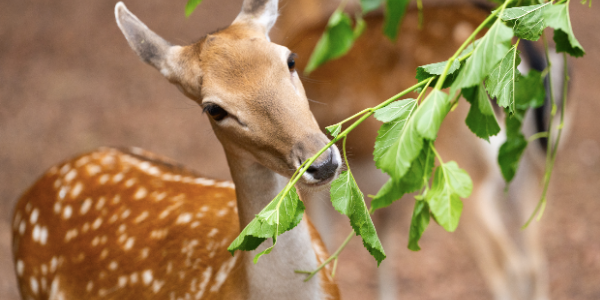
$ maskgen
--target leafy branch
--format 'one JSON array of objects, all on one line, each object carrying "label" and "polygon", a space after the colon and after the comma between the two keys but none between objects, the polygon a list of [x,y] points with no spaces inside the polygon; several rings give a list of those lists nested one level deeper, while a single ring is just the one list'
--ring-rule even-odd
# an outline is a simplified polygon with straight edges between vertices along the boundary
[{"label": "leafy branch", "polygon": [[[415,251],[420,249],[418,242],[432,218],[448,231],[456,230],[462,209],[462,198],[468,197],[472,190],[472,182],[467,173],[454,162],[444,162],[434,146],[438,131],[446,115],[456,106],[461,95],[471,104],[465,123],[473,133],[485,140],[499,133],[501,129],[492,107],[493,100],[506,111],[506,142],[499,148],[498,161],[503,176],[508,184],[514,178],[521,156],[529,141],[542,137],[548,138],[546,166],[542,196],[531,217],[524,226],[528,225],[535,216],[541,217],[546,205],[546,196],[564,124],[567,95],[567,54],[576,57],[584,56],[585,52],[575,37],[571,25],[568,7],[570,0],[561,0],[555,3],[538,0],[522,1],[506,0],[486,18],[448,60],[419,67],[416,75],[417,83],[374,107],[365,109],[336,124],[325,128],[333,138],[329,143],[301,165],[284,188],[256,217],[227,248],[232,254],[237,250],[251,251],[255,249],[268,238],[273,238],[273,245],[255,256],[254,262],[272,250],[280,234],[293,228],[300,222],[305,209],[295,190],[296,183],[318,157],[339,140],[343,140],[343,155],[348,168],[331,185],[331,200],[335,209],[349,218],[353,231],[333,254],[314,271],[296,271],[308,274],[307,281],[329,263],[334,262],[334,270],[339,255],[354,234],[362,236],[364,245],[379,263],[386,257],[370,216],[375,210],[386,207],[407,193],[418,192],[411,221],[408,248]],[[374,156],[376,166],[391,177],[374,196],[369,210],[348,164],[345,146],[348,134],[372,115],[382,123],[375,145]],[[362,12],[357,15],[354,25],[350,16],[343,11],[346,1],[342,2],[332,16],[309,61],[306,72],[310,72],[328,61],[342,56],[349,51],[366,26],[362,16],[382,5],[385,0],[360,0]],[[546,27],[553,28],[557,52],[564,52],[565,73],[560,121],[555,139],[553,135],[554,119],[558,110],[551,87],[550,96],[552,107],[548,131],[525,138],[521,131],[523,119],[527,110],[543,105],[545,97],[544,76],[552,83],[547,41],[543,32]],[[548,68],[542,72],[530,71],[525,77],[517,70],[520,60],[518,46],[521,39],[535,41],[543,38]],[[384,34],[395,41],[409,0],[386,0]],[[189,0],[185,9],[188,16],[202,0]],[[421,92],[417,98],[397,101],[412,91]],[[482,38],[475,40],[476,36],[488,25],[488,30]],[[422,19],[422,4],[418,1],[420,23]],[[435,85],[429,94],[425,96],[430,85]],[[353,122],[342,131],[343,125]],[[449,94],[442,92],[449,87]],[[512,44],[513,37],[518,39]]]}]

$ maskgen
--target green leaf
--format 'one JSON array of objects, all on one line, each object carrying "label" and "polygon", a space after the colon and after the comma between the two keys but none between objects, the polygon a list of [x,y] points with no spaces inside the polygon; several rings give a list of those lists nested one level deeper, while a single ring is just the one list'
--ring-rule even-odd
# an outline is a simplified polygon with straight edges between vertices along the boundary
[{"label": "green leaf", "polygon": [[427,193],[425,197],[437,222],[448,231],[452,232],[457,228],[463,205],[460,197],[465,198],[469,196],[472,190],[472,182],[467,172],[459,168],[455,162],[451,161],[440,166],[436,169],[431,189]]},{"label": "green leaf", "polygon": [[530,108],[535,108],[540,107],[544,104],[546,93],[544,84],[544,80],[540,72],[534,70],[530,70],[527,76],[522,76],[516,85],[515,92],[515,101],[517,110],[524,110]]},{"label": "green leaf", "polygon": [[544,10],[544,18],[548,26],[554,28],[554,40],[556,44],[556,52],[565,52],[575,57],[582,57],[585,53],[584,49],[575,37],[572,28],[569,13],[568,4],[560,4],[558,5],[552,5]]},{"label": "green leaf", "polygon": [[514,113],[515,109],[515,85],[521,75],[517,68],[521,60],[518,51],[514,45],[506,54],[499,64],[494,68],[485,82],[487,90],[492,98],[496,98],[499,106],[508,108],[510,113]]},{"label": "green leaf", "polygon": [[396,41],[399,31],[402,20],[405,14],[407,8],[411,0],[386,0],[386,7],[384,25],[384,33],[391,41]]},{"label": "green leaf", "polygon": [[513,35],[512,30],[501,22],[496,21],[488,31],[485,36],[476,43],[474,47],[473,54],[469,57],[452,85],[450,94],[454,94],[458,89],[477,85],[482,82],[509,50],[509,45]]},{"label": "green leaf", "polygon": [[494,111],[484,87],[482,83],[479,86],[468,88],[462,90],[463,95],[467,101],[471,104],[471,106],[466,119],[466,123],[470,130],[479,137],[489,142],[489,136],[497,135],[500,131],[500,127],[496,118]]},{"label": "green leaf", "polygon": [[550,2],[542,4],[517,7],[505,9],[501,17],[501,19],[507,22],[512,28],[517,37],[529,40],[536,41],[538,40],[546,26],[543,16],[543,10],[551,4]]},{"label": "green leaf", "polygon": [[307,74],[315,70],[315,69],[328,61],[341,57],[349,51],[353,45],[355,33],[352,27],[352,22],[350,17],[342,11],[336,10],[330,18],[326,29],[316,46],[310,58],[305,71]]},{"label": "green leaf", "polygon": [[412,111],[416,108],[416,99],[409,98],[398,101],[393,102],[375,111],[374,116],[379,121],[386,123],[405,122],[408,117]]},{"label": "green leaf", "polygon": [[363,14],[365,14],[376,9],[380,7],[383,1],[384,0],[360,0],[360,2]]},{"label": "green leaf", "polygon": [[433,90],[423,102],[415,114],[416,123],[416,129],[422,137],[431,140],[435,140],[441,124],[450,108],[450,103],[448,99],[448,95],[439,90]]},{"label": "green leaf", "polygon": [[297,226],[301,220],[305,209],[305,206],[299,198],[294,187],[292,187],[289,192],[285,195],[280,194],[273,200],[245,227],[237,238],[228,246],[228,251],[233,255],[236,250],[249,251],[254,250],[264,241],[268,238],[273,238],[273,246],[258,254],[254,257],[255,264],[262,255],[269,253],[276,243],[277,236]]},{"label": "green leaf", "polygon": [[[384,120],[390,120],[383,124],[379,130],[375,144],[374,157],[377,167],[389,175],[395,180],[398,180],[404,176],[410,167],[413,161],[419,154],[423,147],[423,138],[416,132],[414,115],[418,108],[416,100],[412,99],[408,99],[395,102],[389,105],[399,105],[403,109],[397,113],[396,120],[389,117],[387,112],[375,113],[375,117]],[[405,100],[407,105],[404,105]]]},{"label": "green leaf", "polygon": [[199,4],[201,4],[202,0],[188,0],[187,4],[186,2],[185,13],[186,17],[188,17],[192,14]]},{"label": "green leaf", "polygon": [[430,219],[429,206],[426,201],[422,201],[416,200],[412,216],[409,234],[409,238],[408,249],[413,251],[417,251],[421,250],[421,249],[418,243],[423,233],[427,227]]},{"label": "green leaf", "polygon": [[362,237],[364,245],[377,261],[379,265],[386,256],[377,234],[366,205],[362,193],[358,187],[350,171],[344,171],[337,179],[332,182],[330,191],[331,195],[331,200],[334,208],[339,212],[349,217],[350,223],[356,234]]},{"label": "green leaf", "polygon": [[[441,75],[445,68],[448,62],[444,61],[445,62],[440,62],[417,67],[416,79],[420,82],[428,79],[432,76]],[[454,74],[461,66],[460,60],[454,60],[447,74],[447,76],[443,85],[442,88],[446,88],[450,86],[455,80],[458,73]],[[433,86],[437,83],[437,78],[431,82],[430,86]]]},{"label": "green leaf", "polygon": [[395,201],[399,199],[406,193],[410,193],[419,190],[428,180],[431,175],[434,163],[434,153],[426,142],[419,156],[412,163],[407,173],[398,181],[390,179],[385,183],[377,194],[373,199],[371,203],[372,208],[377,209],[386,207],[390,205]]},{"label": "green leaf", "polygon": [[[519,132],[516,134],[507,135],[507,140],[501,146],[499,150],[498,159],[498,163],[500,167],[503,176],[506,182],[511,182],[515,175],[518,168],[520,159],[523,153],[526,148],[528,143],[524,136]],[[507,124],[509,119],[515,118],[517,117],[507,117]]]},{"label": "green leaf", "polygon": [[336,124],[326,127],[326,131],[333,137],[337,137],[341,130],[341,124]]}]

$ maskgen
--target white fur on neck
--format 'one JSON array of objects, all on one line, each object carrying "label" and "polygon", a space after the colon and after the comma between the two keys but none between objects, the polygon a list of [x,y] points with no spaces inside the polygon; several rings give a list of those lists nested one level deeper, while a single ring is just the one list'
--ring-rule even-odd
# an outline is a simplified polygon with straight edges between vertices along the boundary
[{"label": "white fur on neck", "polygon": [[[318,265],[311,241],[307,223],[303,220],[298,226],[280,236],[276,246],[270,254],[262,256],[257,264],[252,263],[254,256],[273,244],[271,238],[262,244],[256,250],[243,254],[242,262],[245,266],[248,285],[248,299],[264,300],[277,299],[322,299],[323,295],[318,276],[308,282],[304,282],[305,274],[295,274],[294,270],[314,270]],[[256,163],[247,163],[237,160],[233,160],[228,156],[233,179],[235,183],[241,228],[245,227],[260,210],[270,202],[284,187],[288,179]]]}]

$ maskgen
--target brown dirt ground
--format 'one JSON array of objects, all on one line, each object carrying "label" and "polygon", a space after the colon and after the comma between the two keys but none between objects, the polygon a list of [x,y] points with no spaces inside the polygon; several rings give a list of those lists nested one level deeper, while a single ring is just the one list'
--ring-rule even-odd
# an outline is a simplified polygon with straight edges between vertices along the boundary
[{"label": "brown dirt ground", "polygon": [[[105,145],[137,146],[175,159],[213,177],[227,179],[229,175],[221,148],[197,106],[183,96],[156,72],[136,59],[115,24],[113,13],[114,1],[76,1],[72,0],[34,1],[4,0],[0,5],[0,299],[18,299],[10,247],[10,219],[13,206],[22,191],[49,167],[66,158]],[[595,122],[600,105],[597,101],[600,90],[600,22],[594,19],[598,12],[597,4],[590,10],[574,1],[572,5],[573,25],[578,38],[587,51],[585,59],[572,60],[573,74],[571,100],[576,103],[572,127],[558,159],[545,216],[542,220],[544,243],[549,262],[551,299],[600,299],[600,218],[594,217],[600,206],[597,196],[600,190],[600,132]],[[398,250],[399,289],[403,297],[409,299],[490,299],[489,294],[461,237],[443,232],[438,226],[431,226],[423,240],[421,253],[414,253],[404,249]],[[184,0],[178,2],[127,0],[127,6],[151,27],[174,43],[188,43],[208,32],[227,25],[237,14],[241,0],[206,0],[190,19],[183,18]],[[374,263],[356,238],[340,259],[338,278],[344,299],[374,299],[377,281]],[[346,222],[334,222],[337,234],[329,244],[338,245],[348,230]],[[398,229],[398,239],[406,241],[407,224]]]}]

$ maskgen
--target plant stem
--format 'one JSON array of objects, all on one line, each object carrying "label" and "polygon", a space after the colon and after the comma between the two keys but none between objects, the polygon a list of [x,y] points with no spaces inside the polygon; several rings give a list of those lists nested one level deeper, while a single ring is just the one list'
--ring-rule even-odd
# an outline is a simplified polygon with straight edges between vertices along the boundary
[{"label": "plant stem", "polygon": [[527,228],[536,215],[538,221],[541,219],[547,202],[547,193],[555,161],[559,143],[564,125],[564,117],[566,109],[569,76],[568,75],[567,55],[563,53],[564,67],[563,92],[561,111],[560,122],[556,139],[553,145],[552,136],[552,128],[553,120],[556,114],[557,108],[554,99],[554,95],[551,77],[551,63],[549,57],[548,45],[544,34],[542,34],[546,53],[548,68],[548,79],[552,104],[552,110],[547,133],[546,168],[544,175],[544,185],[541,197],[533,212],[527,221],[522,227],[522,229]]},{"label": "plant stem", "polygon": [[[435,89],[440,91],[446,78],[449,70],[455,59],[457,59],[460,54],[467,46],[485,26],[488,22],[492,20],[499,12],[501,15],[508,4],[514,0],[506,0],[499,10],[496,10],[485,19],[465,41],[448,61],[444,70],[438,79]],[[500,18],[497,19],[500,20]]]},{"label": "plant stem", "polygon": [[528,143],[540,138],[547,138],[548,136],[548,132],[546,131],[542,132],[539,132],[530,136],[527,140]]},{"label": "plant stem", "polygon": [[[338,256],[350,241],[354,235],[354,231],[352,231],[347,237],[340,247],[335,251],[333,255],[332,255],[315,269],[314,271],[307,271],[297,270],[294,272],[304,274],[309,274],[305,280],[303,281],[307,282],[323,268],[333,260],[337,260]],[[335,273],[335,268],[334,271]]]}]

